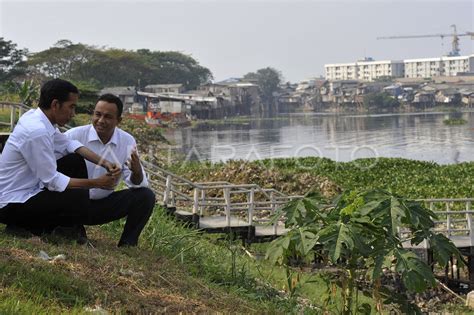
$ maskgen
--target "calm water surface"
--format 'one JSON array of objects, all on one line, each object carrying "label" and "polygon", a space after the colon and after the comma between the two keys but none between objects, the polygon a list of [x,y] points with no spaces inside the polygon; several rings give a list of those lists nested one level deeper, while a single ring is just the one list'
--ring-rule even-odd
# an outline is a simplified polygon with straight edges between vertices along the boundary
[{"label": "calm water surface", "polygon": [[[166,135],[189,159],[196,160],[224,161],[230,159],[239,159],[252,160],[268,158],[314,156],[330,158],[337,161],[348,161],[359,158],[370,157],[398,157],[436,162],[442,164],[448,164],[469,161],[474,161],[474,112],[445,113],[437,112],[435,113],[381,114],[366,115],[309,113],[301,114],[288,114],[271,119],[257,119],[243,123],[226,123],[219,125],[200,125],[196,127],[173,130],[168,130]],[[442,121],[448,118],[461,118],[467,121],[463,126],[446,126]]]}]

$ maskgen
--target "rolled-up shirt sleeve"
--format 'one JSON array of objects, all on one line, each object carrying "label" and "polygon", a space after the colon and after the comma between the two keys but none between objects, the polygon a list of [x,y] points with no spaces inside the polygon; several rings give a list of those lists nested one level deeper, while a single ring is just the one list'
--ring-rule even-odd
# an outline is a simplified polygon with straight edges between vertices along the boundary
[{"label": "rolled-up shirt sleeve", "polygon": [[68,153],[73,153],[79,148],[85,145],[76,140],[70,140],[69,145],[68,143],[67,149]]},{"label": "rolled-up shirt sleeve", "polygon": [[47,132],[40,131],[33,137],[24,142],[23,145],[19,148],[22,155],[23,155],[26,162],[36,177],[37,176],[40,180],[40,181],[48,190],[60,192],[64,191],[69,183],[70,179],[71,178],[57,171],[57,167],[56,158],[54,152],[54,145],[52,137],[49,136]]},{"label": "rolled-up shirt sleeve", "polygon": [[76,150],[84,145],[80,142],[79,141],[70,139],[68,136],[62,133],[58,130],[57,129],[54,135],[54,150],[56,158],[58,159],[68,154],[74,153]]},{"label": "rolled-up shirt sleeve", "polygon": [[143,168],[143,166],[141,166],[143,177],[142,182],[138,185],[134,184],[131,180],[132,171],[125,165],[123,165],[122,168],[123,169],[123,173],[124,181],[128,188],[134,188],[147,187],[149,186],[146,174]]}]

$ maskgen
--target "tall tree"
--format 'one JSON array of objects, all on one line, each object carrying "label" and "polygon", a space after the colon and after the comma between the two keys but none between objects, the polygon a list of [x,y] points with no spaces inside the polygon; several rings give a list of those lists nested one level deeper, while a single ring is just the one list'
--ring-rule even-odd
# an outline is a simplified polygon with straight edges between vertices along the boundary
[{"label": "tall tree", "polygon": [[210,70],[201,66],[193,57],[174,51],[168,51],[164,52],[152,52],[148,54],[148,62],[159,69],[157,73],[158,77],[152,78],[158,83],[181,83],[188,89],[194,89],[199,85],[207,82],[212,79],[212,74]]},{"label": "tall tree", "polygon": [[260,69],[255,72],[251,72],[246,74],[243,78],[250,81],[256,82],[260,89],[260,96],[262,101],[269,107],[273,103],[274,97],[274,93],[278,91],[280,83],[283,81],[282,77],[281,72],[271,67]]},{"label": "tall tree", "polygon": [[24,60],[27,54],[28,53],[26,49],[18,49],[16,44],[11,41],[7,40],[0,36],[0,82],[4,82],[13,78],[24,74],[26,69]]},{"label": "tall tree", "polygon": [[81,80],[85,80],[88,78],[93,78],[101,87],[106,86],[129,86],[144,85],[141,83],[147,83],[150,76],[157,71],[157,70],[149,66],[136,52],[119,49],[110,49],[103,51],[99,51],[94,59],[84,65],[85,72],[82,75]]},{"label": "tall tree", "polygon": [[36,71],[49,77],[82,80],[81,74],[83,66],[94,59],[98,52],[94,47],[85,45],[80,43],[75,44],[68,40],[59,40],[53,47],[31,55],[27,63]]}]

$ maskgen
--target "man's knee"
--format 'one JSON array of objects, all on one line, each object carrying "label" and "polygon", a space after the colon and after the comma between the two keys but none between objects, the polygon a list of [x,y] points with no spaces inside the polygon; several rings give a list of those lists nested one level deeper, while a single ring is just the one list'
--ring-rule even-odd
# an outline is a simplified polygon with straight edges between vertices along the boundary
[{"label": "man's knee", "polygon": [[57,160],[58,166],[63,164],[70,165],[79,165],[83,163],[84,163],[84,158],[80,155],[76,153],[72,153],[67,155],[66,155],[61,158]]},{"label": "man's knee", "polygon": [[76,178],[88,178],[86,164],[84,158],[80,155],[76,153],[71,153],[57,160],[57,171],[58,171],[68,176]]},{"label": "man's knee", "polygon": [[156,200],[155,193],[150,189],[145,187],[141,187],[141,188],[136,189],[136,194],[137,192],[140,196],[140,200],[142,200],[148,205],[152,206],[155,204]]}]

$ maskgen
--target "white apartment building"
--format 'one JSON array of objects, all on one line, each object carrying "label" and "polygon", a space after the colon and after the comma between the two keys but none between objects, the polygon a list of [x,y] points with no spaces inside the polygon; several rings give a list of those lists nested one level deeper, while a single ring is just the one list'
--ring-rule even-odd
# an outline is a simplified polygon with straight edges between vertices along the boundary
[{"label": "white apartment building", "polygon": [[426,78],[438,76],[456,76],[460,72],[474,72],[474,55],[467,56],[458,56],[448,57],[448,56],[437,58],[410,59],[404,60],[405,70],[405,77],[410,78]]},{"label": "white apartment building", "polygon": [[386,60],[384,61],[364,60],[351,63],[325,64],[326,80],[359,80],[372,81],[381,77],[395,77],[418,78],[426,78],[438,76],[455,76],[460,72],[474,72],[474,55],[460,56],[434,58],[408,59],[401,61]]},{"label": "white apartment building", "polygon": [[403,77],[404,73],[404,68],[403,61],[397,61],[387,60],[385,61],[366,61],[358,62],[358,78],[367,81],[372,81],[378,78],[383,77]]},{"label": "white apartment building", "polygon": [[358,72],[357,63],[341,63],[339,64],[326,64],[325,67],[326,79],[329,80],[350,80],[357,79]]},{"label": "white apartment building", "polygon": [[382,77],[404,77],[404,68],[403,61],[396,61],[388,60],[382,61],[364,60],[362,61],[358,61],[354,63],[332,64],[325,64],[326,79],[331,80],[361,80],[372,81],[375,79]]}]

